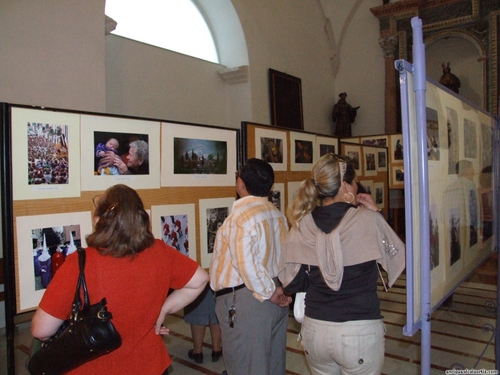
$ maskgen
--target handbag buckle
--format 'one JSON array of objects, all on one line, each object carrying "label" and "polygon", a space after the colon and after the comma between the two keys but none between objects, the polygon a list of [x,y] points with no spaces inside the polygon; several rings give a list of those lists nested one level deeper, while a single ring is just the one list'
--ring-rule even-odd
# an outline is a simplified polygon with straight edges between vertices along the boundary
[{"label": "handbag buckle", "polygon": [[111,315],[107,310],[107,309],[103,307],[103,308],[100,309],[97,314],[97,317],[102,320],[109,320]]}]

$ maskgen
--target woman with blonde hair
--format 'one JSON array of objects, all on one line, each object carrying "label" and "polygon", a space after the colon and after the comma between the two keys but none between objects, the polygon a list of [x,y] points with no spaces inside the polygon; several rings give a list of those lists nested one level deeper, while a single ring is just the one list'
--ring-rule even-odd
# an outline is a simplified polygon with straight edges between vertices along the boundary
[{"label": "woman with blonde hair", "polygon": [[[154,237],[150,230],[150,219],[137,192],[126,185],[119,184],[111,187],[102,195],[94,199],[95,208],[93,218],[95,230],[87,238],[85,274],[91,305],[106,297],[108,310],[112,313],[112,322],[122,337],[122,344],[118,349],[84,364],[68,373],[73,375],[82,374],[137,374],[166,375],[172,361],[160,334],[168,334],[168,329],[163,324],[166,314],[177,312],[192,301],[203,291],[208,280],[208,274],[194,261]],[[31,331],[33,336],[43,341],[48,340],[58,329],[65,319],[69,318],[79,273],[78,256],[77,252],[68,256],[49,285],[32,320]]]},{"label": "woman with blonde hair", "polygon": [[292,227],[282,248],[279,277],[287,293],[306,292],[305,305],[305,315],[301,332],[302,342],[308,363],[314,375],[369,375],[380,374],[384,357],[384,328],[377,291],[378,263],[387,271],[390,287],[405,268],[405,252],[404,245],[385,220],[370,194],[358,193],[358,184],[353,162],[346,157],[328,153],[317,161],[312,170],[312,177],[303,181],[287,214]]}]

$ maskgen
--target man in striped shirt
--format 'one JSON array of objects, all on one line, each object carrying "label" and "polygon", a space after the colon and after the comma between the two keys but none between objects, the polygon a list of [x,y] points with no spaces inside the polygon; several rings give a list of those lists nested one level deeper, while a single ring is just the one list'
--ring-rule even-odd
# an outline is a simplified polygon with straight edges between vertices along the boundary
[{"label": "man in striped shirt", "polygon": [[237,175],[236,182],[236,191],[240,198],[233,204],[231,213],[217,232],[210,268],[210,284],[216,295],[216,313],[221,327],[224,358],[228,375],[285,375],[286,336],[288,308],[292,298],[285,295],[277,277],[281,246],[288,232],[287,219],[267,198],[274,182],[274,173],[272,168],[267,162],[253,158],[248,160]]}]

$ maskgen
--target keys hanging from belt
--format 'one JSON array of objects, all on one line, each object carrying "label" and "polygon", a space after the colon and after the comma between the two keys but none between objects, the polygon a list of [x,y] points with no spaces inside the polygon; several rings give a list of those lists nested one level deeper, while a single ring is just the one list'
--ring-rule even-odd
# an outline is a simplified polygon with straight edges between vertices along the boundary
[{"label": "keys hanging from belt", "polygon": [[236,317],[235,300],[236,294],[234,290],[233,291],[233,300],[232,305],[229,310],[228,312],[229,314],[229,324],[230,328],[234,328],[234,324],[236,319]]}]

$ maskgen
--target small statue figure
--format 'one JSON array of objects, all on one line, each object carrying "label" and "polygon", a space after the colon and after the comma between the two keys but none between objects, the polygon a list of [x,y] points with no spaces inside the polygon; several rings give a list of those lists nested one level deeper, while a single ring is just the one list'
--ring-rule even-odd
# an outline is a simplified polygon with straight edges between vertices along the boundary
[{"label": "small statue figure", "polygon": [[340,98],[333,108],[332,119],[335,124],[335,128],[334,135],[340,138],[351,137],[351,124],[354,123],[357,111],[360,107],[358,106],[353,108],[350,104],[349,105],[346,101],[347,94],[344,92],[339,94]]},{"label": "small statue figure", "polygon": [[458,77],[451,73],[450,65],[449,61],[446,65],[443,61],[442,66],[443,75],[440,77],[439,83],[456,93],[459,94],[459,89],[461,85],[460,79]]}]

